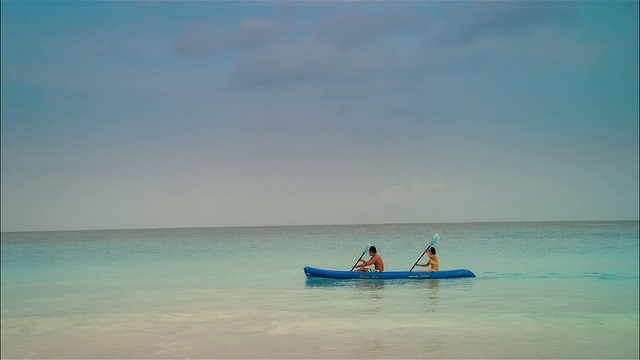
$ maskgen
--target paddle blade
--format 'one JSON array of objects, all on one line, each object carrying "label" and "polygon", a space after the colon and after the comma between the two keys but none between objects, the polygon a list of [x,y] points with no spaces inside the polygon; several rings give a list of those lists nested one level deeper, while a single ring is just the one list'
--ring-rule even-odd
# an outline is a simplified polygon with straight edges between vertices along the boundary
[{"label": "paddle blade", "polygon": [[430,247],[436,244],[439,239],[439,234],[436,233],[433,237],[429,245],[429,247]]}]

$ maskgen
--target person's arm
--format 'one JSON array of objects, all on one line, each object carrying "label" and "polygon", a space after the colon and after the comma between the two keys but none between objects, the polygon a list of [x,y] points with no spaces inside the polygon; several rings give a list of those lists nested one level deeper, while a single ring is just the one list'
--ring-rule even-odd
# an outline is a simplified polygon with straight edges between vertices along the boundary
[{"label": "person's arm", "polygon": [[416,266],[427,267],[430,265],[431,260],[430,259],[427,263],[423,264],[416,264]]},{"label": "person's arm", "polygon": [[368,261],[367,261],[363,259],[361,259],[362,263],[362,264],[357,267],[365,267],[370,265],[373,264],[373,258]]},{"label": "person's arm", "polygon": [[369,261],[365,261],[364,259],[359,260],[363,262],[359,267],[365,267],[374,264],[378,256],[377,254],[373,256],[372,256],[370,260]]}]

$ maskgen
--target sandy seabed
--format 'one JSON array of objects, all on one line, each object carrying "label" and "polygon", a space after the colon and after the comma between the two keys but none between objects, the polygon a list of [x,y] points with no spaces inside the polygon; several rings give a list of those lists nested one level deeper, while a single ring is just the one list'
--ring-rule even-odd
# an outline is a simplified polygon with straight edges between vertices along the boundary
[{"label": "sandy seabed", "polygon": [[74,317],[11,320],[2,319],[2,347],[1,354],[3,359],[45,358],[52,359],[183,359],[187,358],[210,359],[246,359],[263,358],[330,359],[379,358],[383,359],[444,358],[464,359],[533,358],[552,359],[603,358],[638,358],[638,333],[614,328],[607,334],[597,334],[596,329],[583,328],[579,331],[559,327],[544,329],[529,326],[525,323],[500,326],[477,327],[441,324],[436,328],[418,327],[412,324],[378,327],[360,324],[346,319],[319,317],[307,314],[276,311],[245,310],[233,312],[143,314],[96,319]]}]

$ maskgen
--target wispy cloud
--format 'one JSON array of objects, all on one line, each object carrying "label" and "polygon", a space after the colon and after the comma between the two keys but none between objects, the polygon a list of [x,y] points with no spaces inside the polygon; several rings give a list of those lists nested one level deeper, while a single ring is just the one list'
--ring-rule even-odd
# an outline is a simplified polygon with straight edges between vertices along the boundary
[{"label": "wispy cloud", "polygon": [[174,45],[176,50],[181,54],[185,56],[207,57],[221,54],[222,52],[248,50],[257,47],[261,47],[279,40],[287,33],[287,25],[277,21],[264,17],[250,17],[252,18],[243,19],[237,27],[232,29],[222,29],[217,26],[213,26],[201,23],[192,25],[189,30],[174,39]]},{"label": "wispy cloud", "polygon": [[520,2],[489,2],[461,3],[449,9],[449,19],[440,36],[448,42],[455,42],[466,43],[489,36],[508,38],[528,32],[536,32],[540,27],[555,26],[561,26],[568,21],[573,20],[576,15],[575,3],[564,2],[518,1]]}]

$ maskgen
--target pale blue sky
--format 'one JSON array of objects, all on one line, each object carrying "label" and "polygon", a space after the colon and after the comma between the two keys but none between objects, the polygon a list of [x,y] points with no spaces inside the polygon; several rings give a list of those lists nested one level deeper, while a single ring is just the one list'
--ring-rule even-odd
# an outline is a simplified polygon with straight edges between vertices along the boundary
[{"label": "pale blue sky", "polygon": [[638,108],[638,2],[56,2],[2,1],[2,155],[2,231],[317,224],[638,219]]}]

